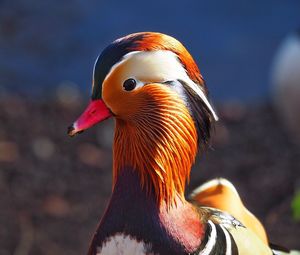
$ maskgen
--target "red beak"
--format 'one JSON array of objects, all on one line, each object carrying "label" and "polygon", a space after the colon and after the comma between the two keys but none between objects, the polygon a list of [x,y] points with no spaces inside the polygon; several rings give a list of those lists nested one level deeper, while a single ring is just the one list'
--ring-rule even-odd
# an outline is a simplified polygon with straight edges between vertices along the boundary
[{"label": "red beak", "polygon": [[101,99],[96,99],[98,100],[92,100],[87,107],[80,117],[69,127],[68,128],[68,135],[72,137],[78,133],[82,133],[85,129],[87,129],[104,120],[112,116],[111,112]]}]

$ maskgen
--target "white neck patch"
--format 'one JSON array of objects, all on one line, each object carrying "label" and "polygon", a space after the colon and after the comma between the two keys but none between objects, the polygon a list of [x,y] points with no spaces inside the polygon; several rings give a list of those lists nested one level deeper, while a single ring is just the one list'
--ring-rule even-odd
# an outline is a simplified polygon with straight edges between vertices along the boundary
[{"label": "white neck patch", "polygon": [[105,240],[102,246],[97,248],[97,252],[96,255],[150,255],[155,255],[152,253],[148,253],[151,249],[151,245],[145,243],[141,241],[138,241],[133,237],[129,235],[126,235],[122,233],[119,233],[113,236],[112,236]]},{"label": "white neck patch", "polygon": [[213,115],[215,120],[218,120],[218,118],[202,89],[198,85],[193,82],[187,74],[185,69],[180,62],[176,54],[171,51],[165,50],[159,50],[155,51],[134,51],[129,53],[124,56],[122,60],[114,65],[106,77],[104,81],[111,75],[117,67],[125,65],[126,73],[124,79],[127,79],[133,77],[137,78],[138,80],[152,82],[162,82],[176,80],[181,80],[185,82],[202,100],[206,105],[210,111]]}]

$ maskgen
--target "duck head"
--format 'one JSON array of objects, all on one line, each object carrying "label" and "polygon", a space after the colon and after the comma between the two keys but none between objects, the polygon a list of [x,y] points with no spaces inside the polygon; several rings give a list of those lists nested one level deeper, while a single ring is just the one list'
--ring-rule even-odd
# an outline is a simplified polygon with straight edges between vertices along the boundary
[{"label": "duck head", "polygon": [[115,184],[121,171],[126,168],[131,168],[138,172],[141,184],[148,193],[154,192],[158,203],[164,202],[170,205],[178,198],[184,198],[184,191],[186,182],[189,178],[191,167],[195,159],[198,148],[203,148],[209,141],[212,123],[218,119],[207,98],[207,91],[205,83],[193,58],[181,43],[172,37],[159,33],[143,32],[129,35],[119,39],[110,44],[99,56],[96,61],[93,74],[93,83],[91,100],[86,110],[68,130],[70,137],[110,117],[115,117],[115,130],[113,151],[114,155],[113,184]]}]

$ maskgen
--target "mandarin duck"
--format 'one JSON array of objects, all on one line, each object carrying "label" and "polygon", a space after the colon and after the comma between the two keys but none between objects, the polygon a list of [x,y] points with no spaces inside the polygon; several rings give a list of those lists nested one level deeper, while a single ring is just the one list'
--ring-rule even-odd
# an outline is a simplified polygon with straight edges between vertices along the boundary
[{"label": "mandarin duck", "polygon": [[264,228],[258,220],[246,209],[233,185],[225,179],[217,179],[204,184],[193,192],[189,202],[185,197],[184,192],[198,149],[202,150],[209,144],[213,122],[219,119],[208,99],[208,92],[201,74],[193,58],[182,44],[172,37],[161,33],[143,32],[128,35],[113,42],[100,54],[94,65],[91,101],[81,116],[68,129],[68,135],[73,136],[110,117],[115,117],[115,129],[113,147],[113,184],[111,198],[91,243],[88,255],[110,255],[114,254],[133,255],[153,254],[166,255],[186,254],[203,255],[235,255],[239,254],[248,255],[288,254],[290,252],[270,247]]}]

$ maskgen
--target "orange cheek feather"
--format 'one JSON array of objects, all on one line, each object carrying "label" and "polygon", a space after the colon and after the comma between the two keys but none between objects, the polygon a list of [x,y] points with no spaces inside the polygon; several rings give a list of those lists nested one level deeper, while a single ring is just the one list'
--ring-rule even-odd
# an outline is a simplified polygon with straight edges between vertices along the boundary
[{"label": "orange cheek feather", "polygon": [[114,164],[113,177],[115,182],[119,171],[126,166],[131,167],[138,171],[141,179],[141,184],[150,192],[154,189],[158,202],[166,201],[168,205],[172,204],[177,196],[183,198],[184,194],[185,184],[189,177],[191,167],[194,161],[197,151],[197,132],[192,118],[187,108],[182,100],[176,92],[161,84],[150,84],[129,92],[123,90],[122,85],[124,79],[121,78],[120,72],[113,72],[111,76],[105,81],[103,88],[103,98],[106,104],[116,116],[116,124],[114,142]]},{"label": "orange cheek feather", "polygon": [[140,106],[139,101],[136,94],[138,94],[137,90],[129,91],[125,91],[123,88],[123,83],[127,78],[122,74],[126,72],[124,66],[120,65],[117,70],[110,75],[107,80],[105,80],[103,84],[102,97],[104,101],[108,107],[117,117],[121,118],[125,118],[129,117],[133,114],[136,113]]}]

